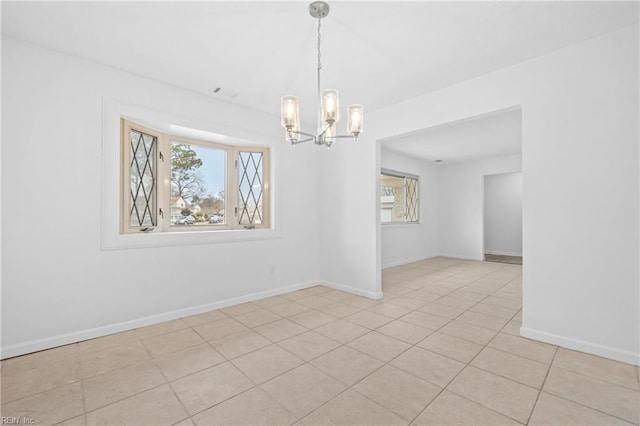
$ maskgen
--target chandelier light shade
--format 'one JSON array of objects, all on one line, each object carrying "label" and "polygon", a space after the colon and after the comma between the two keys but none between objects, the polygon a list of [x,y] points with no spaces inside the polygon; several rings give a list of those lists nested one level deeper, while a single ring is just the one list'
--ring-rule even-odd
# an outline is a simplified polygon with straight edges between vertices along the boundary
[{"label": "chandelier light shade", "polygon": [[[318,20],[317,39],[317,84],[318,122],[316,135],[300,131],[299,102],[297,96],[283,96],[281,100],[281,124],[285,129],[285,137],[292,145],[312,141],[316,144],[330,147],[337,138],[353,138],[355,141],[363,130],[363,106],[358,104],[350,105],[347,109],[347,129],[348,135],[338,135],[336,129],[340,118],[339,109],[339,96],[337,90],[329,89],[321,91],[321,82],[320,75],[322,66],[320,49],[321,33],[321,19],[327,16],[329,12],[329,5],[322,1],[315,1],[309,5],[310,15]],[[300,136],[307,137],[300,140]]]}]

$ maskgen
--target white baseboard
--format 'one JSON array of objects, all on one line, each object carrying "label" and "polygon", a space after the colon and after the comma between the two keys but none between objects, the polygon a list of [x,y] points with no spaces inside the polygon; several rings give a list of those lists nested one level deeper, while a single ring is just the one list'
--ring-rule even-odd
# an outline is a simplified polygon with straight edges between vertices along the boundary
[{"label": "white baseboard", "polygon": [[399,261],[389,262],[385,264],[382,265],[382,269],[386,269],[391,267],[404,265],[407,264],[421,261],[434,258],[434,257],[438,257],[440,255],[429,255],[431,256],[413,258],[400,260]]},{"label": "white baseboard", "polygon": [[522,336],[528,338],[560,346],[565,348],[579,351],[635,365],[640,365],[640,353],[619,349],[594,343],[559,335],[529,328],[521,327],[520,332]]},{"label": "white baseboard", "polygon": [[522,253],[513,252],[493,251],[486,250],[485,253],[487,254],[500,255],[507,256],[511,256],[522,257]]},{"label": "white baseboard", "polygon": [[173,311],[108,325],[73,332],[41,339],[1,347],[0,359],[4,359],[39,351],[125,331],[202,313],[238,304],[257,300],[289,292],[319,285],[319,281],[309,281],[285,287],[254,293],[247,295]]},{"label": "white baseboard", "polygon": [[318,284],[338,290],[361,296],[373,299],[381,299],[383,296],[382,292],[378,292],[376,293],[359,289],[354,287],[348,286],[326,281],[322,281]]}]

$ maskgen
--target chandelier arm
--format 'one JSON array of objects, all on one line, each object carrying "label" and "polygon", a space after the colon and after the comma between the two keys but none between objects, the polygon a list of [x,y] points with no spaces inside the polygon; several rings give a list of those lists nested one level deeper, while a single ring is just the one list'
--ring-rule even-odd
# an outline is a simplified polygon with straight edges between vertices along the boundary
[{"label": "chandelier arm", "polygon": [[349,138],[354,139],[352,138],[357,138],[357,135],[336,135],[331,137],[332,138]]},{"label": "chandelier arm", "polygon": [[316,137],[316,135],[300,131],[296,130],[289,130],[288,132],[300,135],[307,136],[312,138]]},{"label": "chandelier arm", "polygon": [[297,141],[290,141],[291,145],[295,145],[311,141],[314,141],[314,137],[311,137],[306,139]]}]

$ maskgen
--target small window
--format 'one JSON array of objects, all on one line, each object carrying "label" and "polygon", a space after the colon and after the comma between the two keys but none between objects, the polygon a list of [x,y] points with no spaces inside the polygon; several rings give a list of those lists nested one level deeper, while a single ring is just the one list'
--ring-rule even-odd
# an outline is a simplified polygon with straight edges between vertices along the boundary
[{"label": "small window", "polygon": [[419,184],[418,177],[402,173],[383,170],[380,176],[380,208],[381,222],[389,224],[398,223],[415,223],[419,222]]},{"label": "small window", "polygon": [[123,119],[122,124],[122,200],[121,233],[160,232],[174,232],[198,230],[221,230],[270,228],[269,170],[269,147],[257,147],[234,146],[176,136],[162,133]]}]

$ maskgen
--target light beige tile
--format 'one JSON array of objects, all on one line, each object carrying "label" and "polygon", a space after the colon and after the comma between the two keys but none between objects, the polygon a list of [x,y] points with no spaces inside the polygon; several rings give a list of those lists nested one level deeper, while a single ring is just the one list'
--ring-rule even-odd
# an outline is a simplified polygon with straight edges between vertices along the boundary
[{"label": "light beige tile", "polygon": [[352,297],[344,300],[343,303],[351,305],[361,309],[367,309],[372,307],[380,303],[380,301],[364,297],[352,295]]},{"label": "light beige tile", "polygon": [[484,303],[494,305],[501,307],[516,309],[521,309],[522,305],[521,300],[509,299],[492,295],[483,300]]},{"label": "light beige tile", "polygon": [[471,363],[471,365],[529,386],[539,389],[541,388],[549,368],[548,364],[542,363],[488,347],[486,347]]},{"label": "light beige tile", "polygon": [[377,328],[393,320],[392,318],[365,310],[346,317],[344,319],[351,322],[361,326],[372,330]]},{"label": "light beige tile", "polygon": [[342,318],[353,314],[361,311],[362,309],[343,303],[336,302],[334,303],[317,308],[320,311],[337,318]]},{"label": "light beige tile", "polygon": [[393,284],[395,285],[391,285],[383,286],[383,291],[386,297],[387,296],[401,296],[411,292],[415,289],[397,284]]},{"label": "light beige tile", "polygon": [[1,391],[2,404],[13,401],[79,381],[81,377],[80,363],[77,359],[73,359],[67,362],[63,361],[56,363],[47,364],[24,371],[5,372],[3,366],[2,376],[0,381],[2,393]]},{"label": "light beige tile", "polygon": [[192,415],[234,396],[252,387],[253,383],[241,372],[234,366],[229,361],[172,382],[171,386],[190,414]]},{"label": "light beige tile", "polygon": [[362,327],[351,322],[340,319],[316,328],[315,331],[325,336],[342,343],[347,343],[369,332],[367,328]]},{"label": "light beige tile", "polygon": [[403,317],[402,316],[402,320],[413,324],[433,331],[437,330],[447,324],[450,320],[446,318],[428,313],[419,311],[415,311]]},{"label": "light beige tile", "polygon": [[333,289],[329,291],[322,294],[322,296],[330,299],[334,301],[341,302],[346,299],[351,297],[353,295],[344,291],[336,290]]},{"label": "light beige tile", "polygon": [[327,353],[311,361],[310,364],[336,379],[349,386],[355,383],[383,365],[380,361],[346,346],[342,346]]},{"label": "light beige tile", "polygon": [[553,363],[554,366],[563,368],[592,377],[628,388],[632,390],[640,390],[636,368],[635,366],[576,351],[563,348],[559,348]]},{"label": "light beige tile", "polygon": [[306,328],[287,319],[282,319],[277,321],[254,328],[254,330],[274,342],[278,342],[302,333],[307,332]]},{"label": "light beige tile", "polygon": [[259,305],[249,302],[244,303],[231,306],[221,309],[222,312],[232,317],[244,314],[260,309]]},{"label": "light beige tile", "polygon": [[246,326],[251,328],[262,325],[270,323],[278,320],[282,318],[282,317],[272,312],[265,309],[259,309],[247,313],[236,315],[234,318]]},{"label": "light beige tile", "polygon": [[457,320],[453,320],[438,331],[446,334],[464,339],[478,344],[485,345],[496,335],[496,331],[466,323]]},{"label": "light beige tile", "polygon": [[234,319],[230,318],[226,318],[221,320],[193,327],[193,330],[199,334],[204,339],[208,341],[218,339],[228,335],[236,333],[247,329],[247,327]]},{"label": "light beige tile", "polygon": [[379,405],[353,390],[348,390],[330,401],[326,404],[303,419],[302,421],[304,425],[327,425],[331,424],[340,425],[406,425],[408,422]]},{"label": "light beige tile", "polygon": [[85,405],[87,411],[91,411],[101,407],[126,398],[141,392],[161,385],[167,383],[153,360],[147,360],[124,368],[111,371],[107,373],[92,377],[83,381],[83,386]]},{"label": "light beige tile", "polygon": [[470,308],[476,304],[476,302],[465,299],[452,296],[445,296],[437,300],[438,303],[455,307],[461,308],[465,310]]},{"label": "light beige tile", "polygon": [[3,360],[1,366],[3,375],[23,372],[48,365],[57,364],[60,362],[66,362],[70,363],[78,359],[80,355],[80,351],[77,344],[71,344],[16,357]]},{"label": "light beige tile", "polygon": [[405,372],[390,365],[386,365],[355,385],[354,389],[368,397],[398,415],[409,421],[413,420],[441,390],[441,388]]},{"label": "light beige tile", "polygon": [[456,320],[463,322],[486,328],[497,331],[501,330],[506,324],[507,324],[508,320],[501,318],[493,316],[471,311],[467,311],[459,316]]},{"label": "light beige tile", "polygon": [[543,388],[545,392],[573,401],[605,413],[625,420],[632,423],[640,423],[640,392],[635,391],[567,370],[552,366]]},{"label": "light beige tile", "polygon": [[281,295],[277,295],[279,296],[274,296],[258,300],[253,302],[256,305],[260,307],[265,308],[271,307],[276,305],[284,303],[289,302],[289,300]]},{"label": "light beige tile", "polygon": [[183,420],[173,424],[172,426],[194,426],[195,424],[190,417]]},{"label": "light beige tile", "polygon": [[414,345],[426,337],[433,332],[432,331],[404,321],[402,320],[396,320],[381,327],[376,331]]},{"label": "light beige tile", "polygon": [[305,364],[297,368],[273,379],[259,387],[277,400],[290,412],[297,418],[301,418],[322,405],[342,391],[346,388],[343,384],[308,364]]},{"label": "light beige tile", "polygon": [[516,336],[520,336],[520,330],[523,324],[519,321],[513,320],[511,320],[502,328],[501,332],[503,333],[510,334]]},{"label": "light beige tile", "polygon": [[[485,303],[481,302],[475,305],[470,309],[471,311],[502,318],[509,320],[515,316],[519,309],[515,308],[503,307]],[[521,318],[517,320],[521,321]]]},{"label": "light beige tile", "polygon": [[298,335],[280,342],[279,345],[288,351],[306,361],[308,361],[321,355],[339,346],[339,343],[318,333],[310,330],[309,332]]},{"label": "light beige tile", "polygon": [[468,363],[470,361],[482,350],[483,346],[479,344],[442,333],[437,332],[432,334],[422,341],[418,343],[418,346],[464,363]]},{"label": "light beige tile", "polygon": [[417,376],[441,387],[445,386],[464,368],[465,364],[429,351],[417,347],[413,347],[396,358],[390,364],[409,373]]},{"label": "light beige tile", "polygon": [[328,305],[334,303],[332,300],[318,295],[313,295],[305,297],[296,300],[295,302],[307,307],[316,309],[320,307]]},{"label": "light beige tile", "polygon": [[192,327],[228,318],[230,318],[220,310],[214,310],[208,312],[183,318],[182,319],[183,322]]},{"label": "light beige tile", "polygon": [[302,360],[276,345],[271,345],[237,358],[232,361],[234,365],[256,383],[261,383],[271,379],[302,364]]},{"label": "light beige tile", "polygon": [[413,309],[389,303],[381,303],[373,307],[368,309],[368,311],[396,319],[401,317],[413,311],[411,310]]},{"label": "light beige tile", "polygon": [[146,348],[140,340],[136,339],[116,346],[111,346],[102,350],[85,352],[81,357],[81,369],[83,377],[87,378],[92,376],[110,371],[117,368],[121,368],[150,358],[149,353]]},{"label": "light beige tile", "polygon": [[460,373],[446,389],[450,391],[476,402],[522,423],[526,423],[538,396],[538,390],[482,370],[469,366]]},{"label": "light beige tile", "polygon": [[333,321],[337,318],[322,312],[315,310],[311,309],[288,317],[288,319],[297,323],[309,329],[312,329]]},{"label": "light beige tile", "polygon": [[387,362],[394,358],[411,347],[412,346],[399,340],[374,331],[360,337],[347,344],[351,347],[384,362]]},{"label": "light beige tile", "polygon": [[294,302],[288,302],[269,307],[267,309],[283,317],[289,317],[306,311],[310,309],[310,308]]},{"label": "light beige tile", "polygon": [[208,344],[205,343],[166,355],[160,355],[155,358],[157,363],[167,380],[171,381],[224,362],[225,358]]},{"label": "light beige tile", "polygon": [[204,426],[219,425],[289,425],[294,423],[296,418],[290,413],[276,400],[263,390],[254,388],[230,399],[195,416],[194,417],[195,424]]},{"label": "light beige tile", "polygon": [[529,423],[528,424],[532,426],[536,425],[539,426],[548,425],[585,426],[590,425],[594,426],[611,425],[631,425],[622,420],[561,398],[542,392],[534,409]]},{"label": "light beige tile", "polygon": [[492,410],[469,400],[461,397],[450,392],[445,391],[437,397],[415,421],[414,424],[419,425],[431,426],[435,425],[444,426],[506,426],[511,425],[516,426],[521,424]]},{"label": "light beige tile", "polygon": [[211,340],[210,343],[213,347],[215,349],[227,359],[232,359],[238,357],[263,347],[267,346],[272,343],[261,335],[251,330],[245,330],[215,340]]},{"label": "light beige tile", "polygon": [[160,335],[185,329],[189,327],[185,322],[180,319],[169,321],[156,324],[149,326],[136,329],[135,333],[139,339],[146,339]]},{"label": "light beige tile", "polygon": [[537,361],[549,364],[553,358],[557,347],[552,345],[527,339],[522,337],[510,335],[505,333],[498,333],[495,337],[489,344],[489,346],[503,351],[508,352]]},{"label": "light beige tile", "polygon": [[140,424],[152,425],[173,424],[188,416],[186,412],[169,387],[166,385],[142,393],[105,407],[92,412],[87,413],[87,426],[100,425],[142,425]]},{"label": "light beige tile", "polygon": [[191,328],[160,335],[142,341],[153,356],[172,353],[186,348],[204,343],[204,340],[195,332]]},{"label": "light beige tile", "polygon": [[72,384],[60,387],[26,398],[6,404],[2,404],[1,411],[3,417],[15,417],[32,419],[35,425],[51,425],[77,416],[83,414],[83,407],[82,390],[80,381]]},{"label": "light beige tile", "polygon": [[[127,331],[113,334],[80,342],[78,343],[77,348],[79,354],[82,354],[94,351],[99,351],[108,348],[121,345],[126,345],[135,341],[139,341],[138,333],[134,331]],[[64,357],[68,359],[70,357]]]},{"label": "light beige tile", "polygon": [[85,416],[81,415],[65,421],[56,424],[56,426],[85,426],[86,424]]},{"label": "light beige tile", "polygon": [[418,309],[426,305],[428,302],[424,300],[409,298],[411,297],[397,297],[387,302],[393,304],[401,306],[412,309]]},{"label": "light beige tile", "polygon": [[423,306],[418,311],[429,313],[435,315],[441,316],[450,319],[454,319],[465,311],[465,309],[442,304],[435,302]]}]

